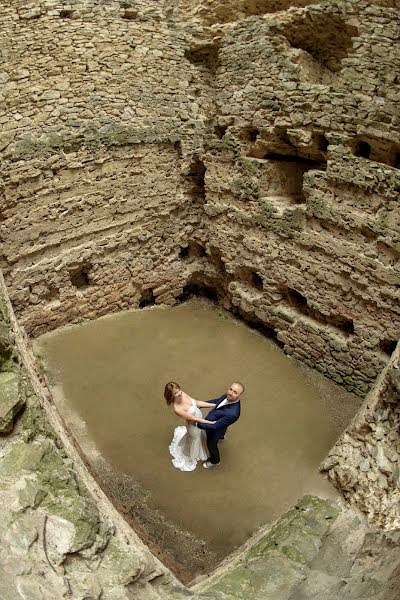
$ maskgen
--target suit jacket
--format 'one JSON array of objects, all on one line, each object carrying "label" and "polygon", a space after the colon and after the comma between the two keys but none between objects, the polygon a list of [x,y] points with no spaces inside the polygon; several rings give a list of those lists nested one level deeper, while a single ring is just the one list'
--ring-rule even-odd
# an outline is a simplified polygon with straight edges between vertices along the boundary
[{"label": "suit jacket", "polygon": [[222,408],[217,408],[218,404],[224,400],[227,397],[226,394],[216,399],[208,401],[207,402],[215,406],[207,415],[206,419],[209,420],[216,421],[213,424],[197,423],[197,427],[201,429],[205,429],[207,433],[207,436],[218,440],[223,438],[229,426],[239,419],[240,415],[240,401],[233,403],[226,403]]}]

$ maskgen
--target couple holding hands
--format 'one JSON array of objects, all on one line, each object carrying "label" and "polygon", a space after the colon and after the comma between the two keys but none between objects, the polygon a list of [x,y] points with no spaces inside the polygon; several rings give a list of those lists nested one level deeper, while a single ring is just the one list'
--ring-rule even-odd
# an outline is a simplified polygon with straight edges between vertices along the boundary
[{"label": "couple holding hands", "polygon": [[[218,398],[204,402],[196,400],[183,391],[178,383],[170,382],[165,385],[164,396],[168,406],[172,405],[175,413],[186,421],[186,426],[180,426],[176,428],[169,450],[173,458],[172,462],[175,467],[183,471],[191,471],[195,469],[198,461],[205,461],[202,466],[207,469],[212,468],[220,463],[220,456],[218,446],[219,441],[223,439],[228,427],[240,418],[240,399],[245,387],[239,382],[232,383],[225,394]],[[201,408],[211,409],[204,420],[201,412]]]}]

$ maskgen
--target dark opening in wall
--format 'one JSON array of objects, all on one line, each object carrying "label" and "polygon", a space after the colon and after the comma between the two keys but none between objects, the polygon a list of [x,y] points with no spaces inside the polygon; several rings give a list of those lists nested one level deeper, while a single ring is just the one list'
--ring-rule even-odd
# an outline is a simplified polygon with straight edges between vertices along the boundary
[{"label": "dark opening in wall", "polygon": [[326,152],[328,149],[329,143],[325,135],[321,134],[317,134],[316,139],[317,139],[318,149],[322,151],[322,152]]},{"label": "dark opening in wall", "polygon": [[180,247],[179,254],[179,258],[185,258],[189,257],[189,248],[188,246],[186,247]]},{"label": "dark opening in wall", "polygon": [[73,286],[80,290],[87,289],[90,285],[90,279],[89,274],[90,270],[90,266],[84,266],[70,273],[70,280]]},{"label": "dark opening in wall", "polygon": [[342,331],[344,333],[350,335],[354,334],[354,324],[352,320],[343,317],[337,316],[338,317],[327,318],[326,323],[331,325]]},{"label": "dark opening in wall", "polygon": [[268,153],[263,156],[263,160],[268,160],[290,162],[294,162],[301,163],[305,165],[309,165],[310,168],[314,168],[321,169],[325,168],[325,164],[319,161],[313,159],[290,155],[286,155],[277,153]]},{"label": "dark opening in wall", "polygon": [[213,247],[209,247],[209,261],[212,266],[217,270],[219,274],[224,275],[226,275],[226,268],[220,252],[218,248]]},{"label": "dark opening in wall", "polygon": [[286,299],[288,300],[289,304],[293,306],[302,312],[306,310],[308,315],[308,303],[306,297],[296,290],[292,288],[287,288],[286,293]]},{"label": "dark opening in wall", "polygon": [[206,251],[204,247],[199,243],[194,241],[190,241],[187,246],[181,246],[179,253],[179,258],[198,258],[206,256]]},{"label": "dark opening in wall", "polygon": [[209,44],[204,44],[197,47],[186,49],[184,55],[187,60],[194,65],[198,67],[206,67],[212,70],[216,68],[218,61],[219,49],[219,45]]},{"label": "dark opening in wall", "polygon": [[383,352],[389,356],[391,356],[396,348],[398,341],[397,343],[397,340],[386,339],[381,340],[381,341],[379,346],[382,352]]},{"label": "dark opening in wall", "polygon": [[200,85],[204,89],[209,91],[214,88],[216,76],[219,65],[219,43],[213,44],[203,44],[186,50],[184,56],[196,69],[197,81],[193,81],[196,87],[188,88],[196,91]]},{"label": "dark opening in wall", "polygon": [[355,151],[356,156],[362,157],[368,159],[370,158],[371,154],[371,145],[364,141],[359,141],[356,147],[356,153]]},{"label": "dark opening in wall", "polygon": [[254,127],[250,127],[243,130],[243,136],[246,141],[249,141],[253,143],[257,141],[260,131],[256,128]]},{"label": "dark opening in wall", "polygon": [[201,244],[197,242],[189,242],[189,252],[191,256],[198,257],[202,257],[206,256],[206,251],[205,247]]},{"label": "dark opening in wall", "polygon": [[122,16],[124,19],[133,20],[137,19],[138,15],[138,11],[136,9],[130,8],[126,8]]},{"label": "dark opening in wall", "polygon": [[280,290],[286,302],[300,313],[310,318],[323,325],[327,325],[336,329],[347,336],[353,334],[354,334],[354,324],[352,320],[340,315],[325,315],[317,309],[309,305],[306,297],[295,289],[287,287]]},{"label": "dark opening in wall", "polygon": [[145,290],[143,290],[139,302],[139,308],[144,308],[148,306],[153,306],[155,303],[155,299],[154,295],[153,290],[149,289]]},{"label": "dark opening in wall", "polygon": [[73,15],[74,11],[71,9],[62,9],[59,14],[60,18],[67,19],[69,19],[73,17]]},{"label": "dark opening in wall", "polygon": [[206,168],[203,161],[197,156],[194,156],[190,165],[188,175],[189,180],[192,182],[192,187],[191,191],[194,200],[204,203],[205,201],[205,178]]},{"label": "dark opening in wall", "polygon": [[400,154],[399,149],[399,145],[391,141],[383,139],[377,139],[364,136],[354,138],[351,143],[351,147],[352,153],[356,156],[368,159],[373,161],[378,162],[394,167],[399,168],[399,160]]},{"label": "dark opening in wall", "polygon": [[239,280],[244,283],[260,291],[263,291],[263,281],[260,275],[254,270],[248,267],[241,267],[236,271],[236,275]]},{"label": "dark opening in wall", "polygon": [[214,128],[214,132],[215,136],[219,139],[223,139],[224,136],[228,128],[228,126],[226,125],[222,126],[220,125],[216,125]]},{"label": "dark opening in wall", "polygon": [[178,141],[174,143],[174,148],[178,155],[178,158],[181,158],[182,156],[182,144],[180,140],[178,140]]},{"label": "dark opening in wall", "polygon": [[182,292],[178,298],[178,301],[183,302],[191,298],[196,297],[203,297],[213,302],[218,302],[218,293],[216,287],[206,283],[200,282],[191,282],[189,281],[184,287]]}]

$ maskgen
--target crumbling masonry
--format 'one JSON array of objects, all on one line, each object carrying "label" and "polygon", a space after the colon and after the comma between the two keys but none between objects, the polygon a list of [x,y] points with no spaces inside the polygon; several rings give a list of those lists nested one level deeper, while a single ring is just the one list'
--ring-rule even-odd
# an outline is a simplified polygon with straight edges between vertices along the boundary
[{"label": "crumbling masonry", "polygon": [[[3,334],[0,382],[8,399],[17,398],[0,418],[4,431],[10,431],[16,414],[30,395],[17,377],[36,377],[27,337],[122,309],[180,302],[193,293],[208,295],[273,338],[286,351],[362,397],[371,391],[361,412],[322,465],[350,504],[369,516],[371,525],[391,530],[399,526],[399,384],[394,354],[400,334],[400,190],[399,51],[400,15],[396,0],[329,0],[309,5],[306,0],[120,0],[32,0],[3,0],[0,21],[2,29],[0,85],[1,269],[15,315],[14,336]],[[141,549],[135,574],[118,580],[119,586],[140,585],[146,599],[165,592],[145,582],[167,577],[169,594],[176,584],[161,564],[149,566],[147,549]],[[25,445],[42,444],[43,426],[27,435],[22,424],[1,443],[4,457],[22,436]],[[332,588],[331,598],[390,598],[391,578],[382,593],[371,585],[362,597]],[[38,464],[54,450],[51,439],[30,464]],[[218,598],[237,597],[229,586],[215,591]],[[3,311],[4,332],[14,318],[10,307]],[[99,585],[106,598],[124,597]],[[106,528],[93,556],[106,546]],[[86,593],[79,576],[70,585]],[[39,495],[27,503],[33,509],[40,505]],[[67,553],[58,550],[57,559],[61,566]],[[47,410],[37,383],[36,397]],[[31,597],[19,589],[12,598]],[[304,587],[301,598],[316,597]],[[27,549],[40,538],[32,533]],[[99,533],[100,516],[92,530]],[[78,551],[71,542],[69,553]]]}]

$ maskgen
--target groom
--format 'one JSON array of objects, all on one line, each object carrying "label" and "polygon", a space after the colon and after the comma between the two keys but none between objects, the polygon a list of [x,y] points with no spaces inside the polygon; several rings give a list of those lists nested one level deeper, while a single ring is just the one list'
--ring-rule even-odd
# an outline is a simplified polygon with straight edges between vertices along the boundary
[{"label": "groom", "polygon": [[207,438],[207,444],[210,455],[208,459],[202,466],[207,469],[212,468],[220,463],[220,456],[218,448],[218,443],[224,436],[228,427],[240,418],[240,397],[244,390],[243,384],[236,382],[231,384],[227,391],[224,395],[216,399],[207,402],[215,406],[208,414],[206,418],[215,422],[213,424],[201,423],[197,423],[198,428],[206,430]]}]

